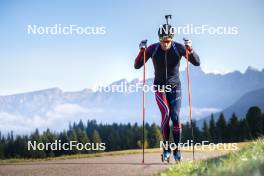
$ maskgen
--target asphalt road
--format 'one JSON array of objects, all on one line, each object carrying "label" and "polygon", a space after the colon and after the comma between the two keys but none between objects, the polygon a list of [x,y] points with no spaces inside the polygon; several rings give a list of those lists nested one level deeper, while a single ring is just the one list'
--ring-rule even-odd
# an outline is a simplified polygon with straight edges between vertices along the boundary
[{"label": "asphalt road", "polygon": [[[161,171],[175,164],[171,156],[171,164],[166,164],[162,163],[161,160],[160,153],[145,153],[145,164],[141,163],[142,158],[142,154],[130,154],[122,155],[106,156],[89,158],[73,159],[46,161],[31,162],[15,164],[0,164],[0,176],[91,176],[95,176],[100,175],[104,176],[109,175],[113,176],[117,175],[120,176],[124,175],[129,176],[148,175],[152,175]],[[196,152],[195,155],[196,160],[209,158],[219,156],[221,153],[211,152]],[[192,152],[183,152],[183,161],[192,160]]]}]

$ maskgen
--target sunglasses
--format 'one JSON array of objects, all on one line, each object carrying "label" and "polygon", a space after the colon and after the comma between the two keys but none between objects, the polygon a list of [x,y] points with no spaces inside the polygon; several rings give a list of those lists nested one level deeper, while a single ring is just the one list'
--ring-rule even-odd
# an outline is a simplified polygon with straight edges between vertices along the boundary
[{"label": "sunglasses", "polygon": [[159,42],[166,43],[167,44],[171,42],[171,40],[162,40]]}]

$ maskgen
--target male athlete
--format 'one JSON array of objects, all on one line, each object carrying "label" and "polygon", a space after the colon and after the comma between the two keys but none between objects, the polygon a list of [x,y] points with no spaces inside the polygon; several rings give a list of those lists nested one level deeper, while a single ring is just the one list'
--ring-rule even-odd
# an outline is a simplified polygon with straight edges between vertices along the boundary
[{"label": "male athlete", "polygon": [[[181,129],[180,116],[179,118],[181,103],[181,82],[179,77],[179,73],[180,61],[183,55],[184,57],[187,49],[189,52],[189,62],[196,66],[200,66],[200,60],[198,55],[194,51],[192,47],[192,42],[189,40],[185,40],[184,45],[173,41],[172,39],[174,35],[173,28],[168,23],[159,28],[158,32],[159,42],[146,47],[146,41],[142,41],[139,46],[140,50],[138,55],[135,60],[134,65],[135,68],[138,69],[142,67],[144,63],[143,53],[146,52],[146,63],[151,56],[154,67],[155,73],[154,83],[154,87],[160,87],[156,89],[155,94],[156,101],[161,112],[161,131],[163,139],[164,144],[169,143],[169,138],[170,130],[169,123],[171,118],[173,125],[173,136],[174,142],[177,146],[180,143],[182,130]],[[169,162],[171,151],[170,147],[167,149],[163,148],[162,161],[166,161]],[[179,161],[182,159],[180,151],[178,146],[176,150],[172,151],[175,161]],[[164,89],[164,86],[170,86],[171,89]]]}]

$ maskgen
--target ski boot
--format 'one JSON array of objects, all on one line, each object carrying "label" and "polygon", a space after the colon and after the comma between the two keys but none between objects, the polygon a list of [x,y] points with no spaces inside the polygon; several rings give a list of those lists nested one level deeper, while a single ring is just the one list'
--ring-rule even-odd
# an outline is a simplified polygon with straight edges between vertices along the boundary
[{"label": "ski boot", "polygon": [[161,157],[162,162],[166,162],[169,163],[170,161],[170,156],[171,152],[168,150],[163,150],[163,154],[162,152]]},{"label": "ski boot", "polygon": [[176,162],[180,162],[183,158],[181,155],[181,152],[180,151],[176,149],[176,150],[173,151],[173,156]]}]

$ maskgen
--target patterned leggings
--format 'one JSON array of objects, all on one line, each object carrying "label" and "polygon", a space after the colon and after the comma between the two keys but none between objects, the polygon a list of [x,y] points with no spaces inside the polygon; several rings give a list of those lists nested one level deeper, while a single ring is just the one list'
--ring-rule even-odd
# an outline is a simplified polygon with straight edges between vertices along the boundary
[{"label": "patterned leggings", "polygon": [[181,129],[181,125],[179,116],[181,104],[181,88],[175,87],[169,92],[163,92],[157,91],[155,92],[155,96],[159,109],[160,109],[162,118],[161,123],[161,131],[163,138],[163,142],[169,141],[170,128],[169,125],[170,119],[172,120],[173,124],[173,133],[174,143],[176,144],[180,143],[181,139],[181,134],[182,130]]}]

